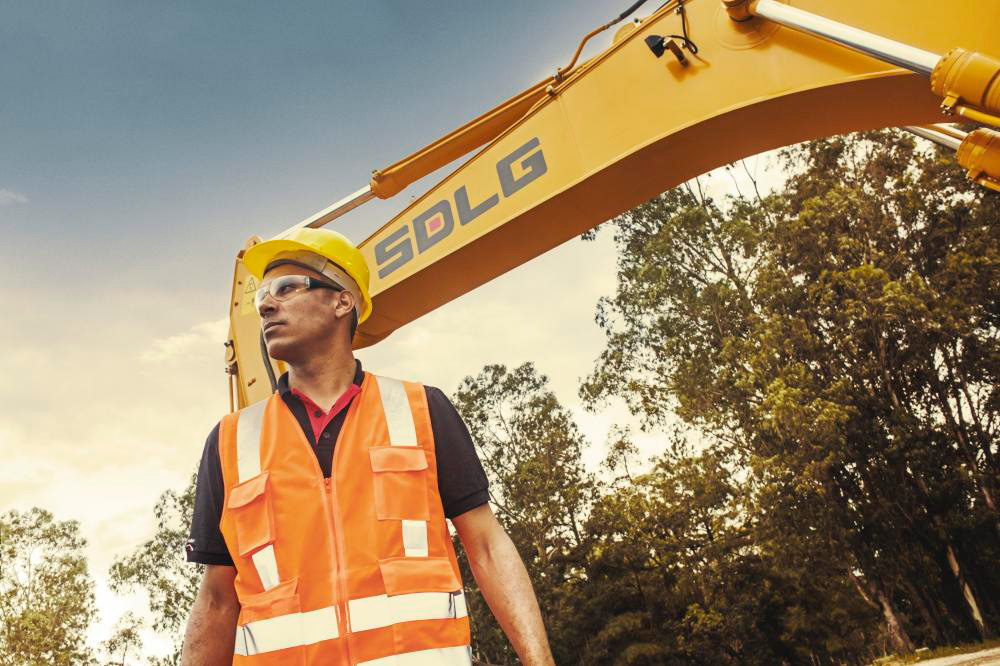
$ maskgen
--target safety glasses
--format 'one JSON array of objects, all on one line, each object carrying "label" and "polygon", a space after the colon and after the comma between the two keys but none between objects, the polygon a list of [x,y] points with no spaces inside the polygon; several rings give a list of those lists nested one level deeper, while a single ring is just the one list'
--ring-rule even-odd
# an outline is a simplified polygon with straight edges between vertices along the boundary
[{"label": "safety glasses", "polygon": [[276,278],[260,286],[255,295],[255,307],[259,310],[265,298],[269,295],[277,301],[285,301],[299,294],[311,289],[324,288],[342,292],[343,287],[306,276],[300,275],[288,275]]}]

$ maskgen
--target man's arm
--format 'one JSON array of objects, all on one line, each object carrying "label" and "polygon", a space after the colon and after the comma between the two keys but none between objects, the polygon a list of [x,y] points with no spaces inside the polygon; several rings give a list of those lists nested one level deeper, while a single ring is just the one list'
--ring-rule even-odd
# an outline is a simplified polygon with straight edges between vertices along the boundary
[{"label": "man's arm", "polygon": [[525,666],[548,666],[554,664],[535,594],[523,563],[515,547],[506,532],[496,519],[489,505],[485,504],[453,518],[452,520],[469,560],[473,574],[487,603]]},{"label": "man's arm", "polygon": [[232,664],[235,641],[236,626],[240,608],[234,585],[236,567],[219,565],[208,565],[205,570],[200,587],[187,623],[181,662],[182,666],[222,666]]}]

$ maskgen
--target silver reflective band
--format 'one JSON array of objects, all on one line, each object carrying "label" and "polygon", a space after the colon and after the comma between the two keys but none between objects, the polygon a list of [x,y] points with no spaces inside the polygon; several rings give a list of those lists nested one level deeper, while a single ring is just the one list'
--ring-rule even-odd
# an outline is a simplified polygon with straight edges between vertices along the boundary
[{"label": "silver reflective band", "polygon": [[405,622],[420,620],[450,619],[466,617],[468,613],[463,590],[451,593],[443,592],[426,592],[392,596],[382,595],[350,600],[348,604],[351,632],[359,632]]},{"label": "silver reflective band", "polygon": [[272,544],[254,553],[251,557],[262,583],[264,590],[268,590],[278,585],[280,581],[279,577],[274,549]]},{"label": "silver reflective band", "polygon": [[376,376],[388,430],[390,446],[418,446],[412,412],[403,384],[398,380]]},{"label": "silver reflective band", "polygon": [[236,633],[235,654],[242,656],[250,656],[287,648],[307,645],[326,640],[339,638],[336,607],[331,606],[312,611],[282,615],[237,626]]},{"label": "silver reflective band", "polygon": [[[260,447],[261,432],[264,411],[269,399],[265,399],[240,411],[237,418],[236,449],[238,472],[237,482],[243,482],[261,474]],[[269,545],[251,556],[265,591],[275,587],[280,581],[273,544]]]},{"label": "silver reflective band", "polygon": [[410,520],[402,519],[402,536],[404,548],[404,555],[408,557],[428,557],[427,529],[427,521],[419,520]]},{"label": "silver reflective band", "polygon": [[260,474],[261,470],[260,457],[260,436],[264,410],[268,402],[268,398],[245,408],[239,412],[237,420],[237,438],[236,451],[238,470],[238,482],[242,482]]},{"label": "silver reflective band", "polygon": [[467,646],[457,646],[453,647],[430,649],[398,654],[358,663],[358,666],[471,666],[471,648]]}]

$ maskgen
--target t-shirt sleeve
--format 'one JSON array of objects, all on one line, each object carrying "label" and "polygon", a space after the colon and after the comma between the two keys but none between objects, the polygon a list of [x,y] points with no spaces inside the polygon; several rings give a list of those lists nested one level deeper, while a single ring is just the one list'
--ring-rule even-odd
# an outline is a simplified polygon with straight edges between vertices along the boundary
[{"label": "t-shirt sleeve", "polygon": [[439,491],[446,517],[450,519],[487,503],[489,499],[488,481],[468,429],[455,407],[439,388],[425,387],[435,443]]},{"label": "t-shirt sleeve", "polygon": [[219,526],[225,493],[219,454],[219,425],[217,424],[207,438],[200,463],[197,476],[195,500],[189,538],[186,549],[187,561],[205,564],[234,566]]}]

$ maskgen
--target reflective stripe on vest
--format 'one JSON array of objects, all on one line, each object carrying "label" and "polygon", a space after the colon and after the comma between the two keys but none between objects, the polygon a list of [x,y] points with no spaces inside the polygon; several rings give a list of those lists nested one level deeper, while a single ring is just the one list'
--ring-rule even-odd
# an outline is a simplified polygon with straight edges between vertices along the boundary
[{"label": "reflective stripe on vest", "polygon": [[260,438],[264,412],[268,400],[263,400],[240,411],[238,415],[237,428],[237,452],[238,484],[261,474],[260,450]]},{"label": "reflective stripe on vest", "polygon": [[[375,375],[378,385],[389,436],[389,446],[418,446],[412,410],[402,382],[398,380]],[[401,526],[405,557],[428,557],[427,521],[413,520],[401,520]]]},{"label": "reflective stripe on vest", "polygon": [[430,664],[437,666],[471,666],[471,648],[467,646],[452,647],[431,649],[398,654],[358,663],[358,666],[426,666]]},{"label": "reflective stripe on vest", "polygon": [[[238,476],[237,482],[241,483],[261,474],[260,441],[264,410],[269,401],[263,400],[240,411],[238,416],[236,434],[237,443],[236,447]],[[280,579],[273,545],[268,545],[251,556],[264,589],[268,590],[278,585]]]},{"label": "reflective stripe on vest", "polygon": [[382,595],[350,600],[348,605],[351,631],[357,632],[390,626],[394,624],[418,620],[449,619],[464,617],[468,615],[464,594],[462,590],[452,593],[430,592],[406,594],[393,596]]},{"label": "reflective stripe on vest", "polygon": [[335,639],[339,637],[336,608],[331,606],[312,611],[286,614],[237,626],[235,649],[235,655],[250,656],[282,649],[315,643],[325,640]]},{"label": "reflective stripe on vest", "polygon": [[418,446],[412,411],[403,385],[401,381],[375,375],[379,390],[388,429],[389,438],[391,446]]},{"label": "reflective stripe on vest", "polygon": [[427,525],[426,521],[404,519],[402,521],[402,530],[404,549],[404,555],[408,557],[428,557]]}]

